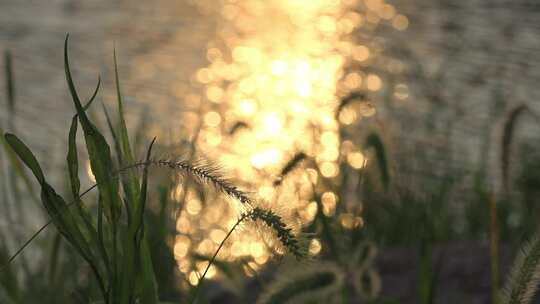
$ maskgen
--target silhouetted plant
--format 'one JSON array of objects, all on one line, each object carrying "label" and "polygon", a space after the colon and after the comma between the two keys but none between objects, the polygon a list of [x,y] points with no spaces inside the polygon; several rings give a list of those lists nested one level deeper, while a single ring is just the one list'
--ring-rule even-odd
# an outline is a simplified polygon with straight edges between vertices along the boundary
[{"label": "silhouetted plant", "polygon": [[[73,117],[69,131],[67,159],[71,193],[75,201],[69,203],[50,185],[36,158],[27,146],[13,134],[7,133],[4,136],[5,141],[34,175],[41,189],[41,201],[51,219],[19,250],[9,258],[5,267],[42,231],[51,223],[86,262],[89,266],[98,284],[103,303],[158,303],[158,288],[150,251],[148,228],[146,224],[149,168],[154,167],[165,167],[181,174],[188,175],[203,184],[210,184],[220,191],[247,206],[248,210],[240,216],[237,222],[222,242],[201,278],[203,280],[223,244],[238,225],[245,221],[260,221],[270,228],[284,248],[299,259],[305,256],[300,242],[280,216],[270,210],[259,207],[251,207],[253,200],[230,181],[223,176],[218,167],[207,162],[190,162],[182,160],[156,159],[152,157],[151,152],[155,139],[149,144],[144,161],[135,162],[125,122],[115,54],[114,59],[119,117],[116,129],[107,114],[108,125],[111,130],[119,164],[118,170],[114,163],[111,150],[105,138],[93,123],[85,112],[96,98],[100,85],[100,80],[91,98],[83,105],[73,82],[69,65],[68,50],[68,37],[66,37],[64,52],[65,73],[71,96],[77,112]],[[77,129],[79,122],[82,127],[91,168],[97,183],[81,193],[78,172],[78,153],[76,143]],[[83,197],[93,189],[98,189],[98,204],[96,213],[90,211],[84,204]],[[142,168],[140,175],[131,169]]]}]

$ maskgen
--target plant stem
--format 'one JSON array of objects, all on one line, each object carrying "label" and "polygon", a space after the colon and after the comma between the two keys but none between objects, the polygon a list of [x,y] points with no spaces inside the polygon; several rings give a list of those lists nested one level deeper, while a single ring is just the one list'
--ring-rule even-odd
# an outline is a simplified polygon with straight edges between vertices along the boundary
[{"label": "plant stem", "polygon": [[232,234],[233,232],[236,228],[248,215],[247,213],[244,213],[233,226],[221,242],[218,247],[208,264],[199,281],[193,297],[192,301],[190,302],[191,304],[196,303],[197,296],[201,285],[210,267],[214,262],[219,252],[227,240]]}]

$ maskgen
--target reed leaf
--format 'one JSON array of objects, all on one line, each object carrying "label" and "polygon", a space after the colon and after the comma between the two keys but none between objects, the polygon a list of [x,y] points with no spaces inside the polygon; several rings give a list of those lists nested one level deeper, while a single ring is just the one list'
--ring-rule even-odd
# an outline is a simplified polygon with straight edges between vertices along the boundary
[{"label": "reed leaf", "polygon": [[90,165],[97,182],[100,196],[104,203],[107,217],[112,222],[118,221],[121,211],[120,200],[118,196],[118,182],[108,173],[113,166],[109,146],[103,136],[95,126],[91,122],[87,116],[81,103],[73,82],[69,64],[68,45],[69,35],[65,38],[64,53],[65,74],[71,96],[75,106],[79,120],[83,129],[87,149],[90,160]]},{"label": "reed leaf", "polygon": [[91,246],[80,228],[82,225],[81,220],[77,217],[67,208],[68,206],[64,200],[46,181],[41,168],[35,157],[28,147],[19,139],[14,134],[6,134],[5,139],[10,145],[14,151],[34,174],[41,187],[41,199],[44,206],[51,217],[52,221],[60,232],[86,261],[92,269],[98,281],[101,290],[104,296],[106,295],[105,286],[96,259],[91,250]]},{"label": "reed leaf", "polygon": [[[133,217],[132,221],[128,224],[128,235],[125,240],[124,253],[123,259],[124,263],[121,281],[122,284],[119,296],[119,303],[130,303],[133,294],[138,295],[139,300],[143,303],[157,303],[157,289],[155,285],[155,278],[148,244],[144,237],[144,215],[146,204],[148,172],[148,165],[143,166],[143,173],[140,191],[140,201],[134,208]],[[154,138],[149,147],[147,153],[145,163],[149,163],[151,155],[151,151],[156,138]],[[133,288],[133,283],[136,283],[135,291]]]},{"label": "reed leaf", "polygon": [[41,168],[38,162],[28,147],[19,139],[14,135],[7,132],[4,136],[5,141],[6,141],[23,162],[32,172],[40,184],[41,186],[45,182],[45,178]]},{"label": "reed leaf", "polygon": [[[120,161],[120,166],[134,163],[135,161],[131,147],[127,128],[124,116],[123,100],[122,97],[118,69],[116,53],[116,48],[113,53],[114,63],[114,68],[116,88],[118,108],[118,125],[117,136],[114,140],[119,140],[120,151],[116,151],[121,156]],[[124,189],[129,203],[134,204],[138,203],[139,199],[139,195],[137,178],[133,172],[128,171],[122,178]],[[110,121],[108,121],[109,125]]]},{"label": "reed leaf", "polygon": [[[22,180],[26,188],[28,194],[37,202],[40,200],[35,196],[35,191],[30,178],[27,174],[22,165],[20,161],[9,145],[5,140],[4,136],[0,136],[0,143],[4,148],[6,152],[9,163],[12,165],[12,172],[16,173],[18,177]],[[4,130],[0,127],[0,134],[5,134]]]}]

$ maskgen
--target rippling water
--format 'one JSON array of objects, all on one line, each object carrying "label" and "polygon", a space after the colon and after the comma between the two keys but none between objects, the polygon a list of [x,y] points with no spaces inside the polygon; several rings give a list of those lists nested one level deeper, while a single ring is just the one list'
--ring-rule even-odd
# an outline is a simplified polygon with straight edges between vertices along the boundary
[{"label": "rippling water", "polygon": [[[179,119],[170,109],[177,111],[184,105],[179,86],[189,84],[189,80],[195,69],[205,64],[206,43],[213,31],[213,21],[200,13],[194,5],[181,1],[164,1],[158,6],[142,3],[133,4],[126,1],[95,1],[78,4],[74,1],[7,1],[0,3],[0,50],[11,50],[13,55],[17,92],[17,107],[16,124],[17,132],[35,148],[47,156],[47,163],[51,168],[63,165],[65,151],[63,146],[67,133],[66,127],[74,110],[68,95],[63,72],[62,53],[64,36],[69,32],[71,36],[70,50],[77,83],[83,95],[90,94],[99,73],[104,79],[104,89],[101,95],[106,104],[112,99],[113,82],[111,76],[113,43],[118,50],[120,70],[124,93],[127,97],[129,121],[133,124],[138,120],[141,111],[147,106],[153,120],[173,128]],[[0,113],[0,121],[5,123],[8,114],[3,109]],[[4,92],[3,84],[0,88],[2,97]],[[102,117],[100,110],[96,110],[97,115]]]},{"label": "rippling water", "polygon": [[[329,188],[312,189],[319,179],[327,179],[330,184],[339,177],[342,163],[357,169],[364,166],[364,154],[353,141],[343,142],[338,126],[352,124],[371,116],[382,108],[384,120],[381,124],[406,158],[401,167],[424,168],[426,159],[436,159],[426,172],[412,172],[429,178],[447,164],[439,158],[453,147],[458,152],[452,165],[468,168],[484,157],[478,143],[489,137],[496,122],[487,114],[493,105],[493,87],[504,87],[506,107],[525,101],[537,108],[538,59],[532,54],[540,48],[534,12],[523,13],[524,26],[513,19],[512,10],[503,6],[490,10],[474,4],[444,11],[435,2],[419,0],[406,4],[414,34],[403,35],[410,22],[397,8],[378,0],[202,1],[161,1],[159,6],[144,2],[98,0],[82,4],[67,0],[49,2],[5,0],[0,3],[0,50],[9,49],[13,53],[17,90],[16,132],[38,152],[38,157],[50,168],[64,168],[66,128],[73,109],[66,90],[62,59],[63,40],[66,32],[71,32],[71,50],[76,79],[81,91],[90,93],[98,74],[102,74],[105,85],[101,100],[113,108],[111,69],[113,42],[118,50],[123,91],[127,98],[128,121],[133,127],[144,112],[153,123],[148,134],[158,134],[162,142],[174,142],[194,136],[197,125],[202,128],[197,138],[199,152],[227,165],[236,182],[273,206],[286,205],[282,212],[297,230],[310,223],[317,208],[311,199],[314,193],[320,195],[326,214],[332,214],[340,201],[340,194]],[[187,203],[177,225],[179,234],[174,249],[180,270],[186,274],[191,284],[197,284],[197,273],[206,265],[193,263],[190,254],[208,254],[214,250],[238,212],[238,205],[218,199],[214,208],[208,208],[194,193],[180,189],[171,196],[184,196]],[[412,82],[417,80],[416,70],[410,68],[408,78],[386,79],[377,68],[389,72],[406,69],[384,53],[389,50],[385,42],[391,42],[410,51],[424,68],[428,79],[441,67],[446,67],[436,90],[449,103],[436,106]],[[281,253],[266,240],[246,235],[233,237],[221,255],[222,259],[251,258],[250,268],[259,269],[272,255]],[[360,88],[373,96],[382,93],[387,98],[372,107],[368,104],[344,110],[336,120],[332,113],[342,97]],[[295,172],[283,180],[279,175],[282,167],[301,152],[313,159],[319,169]],[[345,228],[362,226],[361,211],[345,209],[339,221]],[[483,85],[470,85],[478,71],[491,71]],[[459,35],[448,35],[443,30],[457,20],[463,28]],[[376,37],[380,27],[398,34],[394,36]],[[455,57],[445,57],[450,46],[459,49]],[[315,254],[321,250],[321,244],[314,241],[310,249]],[[6,128],[7,113],[1,110],[0,124]],[[516,30],[500,44],[513,23]],[[499,159],[493,149],[487,152],[490,160]],[[504,63],[504,69],[494,69],[497,63]]]},{"label": "rippling water", "polygon": [[[333,215],[341,198],[335,188],[344,163],[356,169],[365,167],[365,158],[357,142],[342,139],[340,127],[374,115],[375,109],[368,100],[355,107],[346,107],[336,117],[341,98],[361,89],[376,94],[383,88],[383,81],[374,69],[362,70],[373,65],[389,70],[383,53],[384,43],[373,38],[379,25],[402,31],[408,27],[408,19],[393,6],[380,0],[312,0],[224,1],[169,2],[157,6],[100,1],[77,5],[70,1],[59,1],[47,6],[36,3],[5,2],[0,23],[8,29],[0,38],[0,47],[13,51],[17,90],[16,128],[50,168],[62,168],[64,160],[64,141],[68,119],[73,111],[66,93],[61,59],[63,39],[67,30],[71,33],[72,65],[81,91],[91,91],[98,73],[104,75],[106,85],[102,98],[105,104],[113,104],[110,81],[113,40],[118,50],[123,91],[127,98],[128,120],[134,124],[142,112],[152,123],[148,132],[173,143],[196,135],[197,151],[229,167],[231,177],[266,206],[280,211],[296,232],[313,221],[318,208],[315,198],[320,198],[324,214]],[[186,203],[177,223],[178,236],[173,249],[181,270],[195,286],[205,263],[194,263],[190,256],[194,254],[210,255],[233,224],[240,209],[236,204],[216,197],[211,206],[206,205],[193,189],[185,189],[180,185],[173,197],[183,197]],[[250,269],[258,270],[272,255],[283,253],[271,238],[261,238],[259,233],[236,234],[220,253],[219,259],[230,260],[248,257]],[[362,226],[361,202],[355,203],[355,207],[344,207],[339,221],[346,230]],[[300,155],[307,160],[309,169],[291,172],[285,177],[280,176],[283,167],[292,159]],[[311,254],[319,254],[322,246],[315,238],[310,245]],[[46,18],[33,18],[38,11]],[[212,277],[216,271],[212,269],[207,276]]]}]

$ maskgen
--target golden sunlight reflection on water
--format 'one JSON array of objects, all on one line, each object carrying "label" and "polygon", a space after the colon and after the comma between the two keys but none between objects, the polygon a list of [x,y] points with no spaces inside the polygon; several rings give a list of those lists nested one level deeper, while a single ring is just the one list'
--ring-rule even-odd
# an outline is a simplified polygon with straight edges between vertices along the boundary
[{"label": "golden sunlight reflection on water", "polygon": [[[194,131],[200,125],[196,145],[199,152],[224,165],[235,182],[280,213],[296,232],[312,222],[319,209],[313,195],[320,195],[322,211],[326,216],[333,216],[340,199],[337,193],[317,188],[320,179],[332,179],[340,176],[340,164],[345,162],[355,169],[365,167],[367,158],[351,141],[342,142],[339,131],[340,125],[350,125],[363,117],[375,115],[375,108],[367,102],[358,107],[345,108],[336,119],[335,114],[341,98],[354,91],[365,90],[376,92],[385,87],[382,79],[374,73],[346,72],[349,62],[368,62],[381,51],[370,48],[369,41],[359,41],[358,32],[372,33],[379,23],[385,23],[400,31],[408,27],[407,17],[398,14],[393,6],[381,0],[279,0],[257,1],[235,0],[195,1],[200,10],[219,19],[215,40],[208,43],[207,56],[209,64],[195,72],[194,81],[201,89],[199,94],[191,94],[186,99],[192,106],[192,111],[184,116],[185,124]],[[177,222],[178,235],[175,241],[174,252],[180,271],[186,274],[190,284],[196,285],[207,262],[197,262],[192,255],[211,256],[242,210],[238,203],[220,197],[204,201],[195,190],[179,185],[173,196],[184,198],[184,205]],[[233,234],[218,256],[219,260],[232,261],[240,258],[249,260],[246,274],[259,269],[274,255],[283,253],[273,239],[257,233],[245,233],[250,227],[244,227],[242,232]],[[308,157],[300,170],[294,170],[282,179],[279,175],[282,168],[300,151]],[[360,211],[339,214],[339,221],[344,228],[351,229],[363,226]],[[323,245],[314,238],[309,247],[309,252],[314,255],[319,254]],[[399,96],[407,95],[406,88],[400,88]],[[219,275],[213,267],[208,277]],[[315,165],[307,164],[311,159]]]}]

